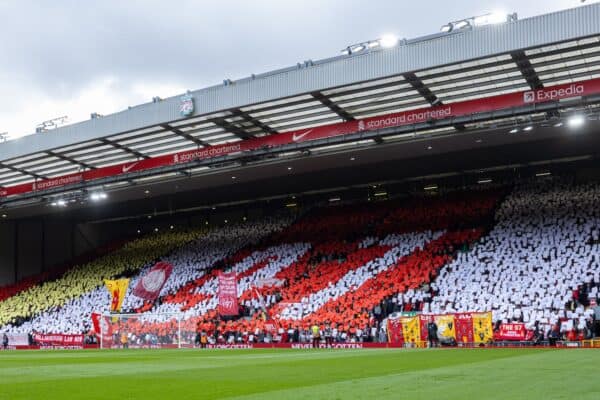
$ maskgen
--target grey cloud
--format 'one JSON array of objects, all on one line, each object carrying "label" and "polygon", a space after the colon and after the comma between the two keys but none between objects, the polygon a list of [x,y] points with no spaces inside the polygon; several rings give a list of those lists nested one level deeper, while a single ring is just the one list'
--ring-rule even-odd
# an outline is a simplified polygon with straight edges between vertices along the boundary
[{"label": "grey cloud", "polygon": [[[456,0],[452,2],[444,1],[342,0],[320,1],[314,0],[292,1],[261,0],[253,1],[75,1],[0,1],[0,35],[1,77],[8,80],[21,79],[46,94],[62,97],[79,90],[96,78],[115,75],[120,81],[180,82],[192,89],[221,82],[225,78],[233,79],[293,64],[308,59],[316,59],[335,55],[344,46],[390,31],[406,37],[413,37],[435,32],[445,22],[496,8],[496,1]],[[537,14],[579,4],[578,0],[549,0],[542,2],[527,2],[507,0],[503,4],[508,11],[519,11],[521,15]]]}]

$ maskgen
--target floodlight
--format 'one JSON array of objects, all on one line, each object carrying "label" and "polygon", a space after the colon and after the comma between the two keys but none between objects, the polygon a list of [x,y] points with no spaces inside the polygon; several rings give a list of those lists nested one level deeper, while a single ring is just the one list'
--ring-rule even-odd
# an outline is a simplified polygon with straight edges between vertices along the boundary
[{"label": "floodlight", "polygon": [[446,32],[444,33],[451,32],[453,28],[453,27],[451,23],[450,23],[443,25],[440,29],[441,32]]},{"label": "floodlight", "polygon": [[473,21],[475,25],[482,25],[497,24],[507,22],[509,16],[504,12],[497,11],[492,13],[491,13],[480,16],[474,17]]},{"label": "floodlight", "polygon": [[395,35],[391,34],[384,34],[379,41],[382,47],[387,48],[393,47],[393,46],[397,45],[398,41],[398,39]]},{"label": "floodlight", "polygon": [[568,126],[572,128],[577,128],[581,126],[585,123],[585,119],[584,116],[577,114],[579,115],[574,115],[569,118],[568,121]]},{"label": "floodlight", "polygon": [[491,24],[496,24],[506,22],[508,18],[507,13],[499,11],[495,11],[488,15],[488,23]]},{"label": "floodlight", "polygon": [[467,20],[462,20],[454,23],[453,26],[454,29],[463,29],[468,27],[471,25],[469,21]]},{"label": "floodlight", "polygon": [[103,192],[95,192],[90,195],[90,199],[93,201],[98,201],[103,200],[107,198],[107,194]]}]

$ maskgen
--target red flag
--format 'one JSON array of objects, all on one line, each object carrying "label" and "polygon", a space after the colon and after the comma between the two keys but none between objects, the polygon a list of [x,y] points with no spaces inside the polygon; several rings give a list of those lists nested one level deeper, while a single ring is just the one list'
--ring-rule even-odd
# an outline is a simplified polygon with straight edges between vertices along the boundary
[{"label": "red flag", "polygon": [[102,315],[98,313],[92,313],[91,316],[95,332],[99,340],[100,340],[104,347],[110,347],[112,344],[112,325],[110,321],[110,317]]},{"label": "red flag", "polygon": [[456,338],[457,342],[470,343],[474,343],[473,328],[473,319],[471,313],[456,313],[455,316],[455,320]]},{"label": "red flag", "polygon": [[404,345],[404,338],[402,324],[400,318],[392,319],[394,318],[388,318],[387,323],[388,342],[397,345]]},{"label": "red flag", "polygon": [[220,273],[218,277],[218,310],[220,315],[238,315],[239,312],[238,305],[237,282],[236,273]]},{"label": "red flag", "polygon": [[139,281],[133,292],[134,295],[149,301],[154,301],[159,295],[161,290],[171,274],[173,267],[172,265],[166,262],[159,262],[142,277]]},{"label": "red flag", "polygon": [[108,317],[102,315],[98,313],[92,313],[91,316],[95,333],[99,335],[101,332],[105,335],[111,335],[112,333],[111,325]]}]

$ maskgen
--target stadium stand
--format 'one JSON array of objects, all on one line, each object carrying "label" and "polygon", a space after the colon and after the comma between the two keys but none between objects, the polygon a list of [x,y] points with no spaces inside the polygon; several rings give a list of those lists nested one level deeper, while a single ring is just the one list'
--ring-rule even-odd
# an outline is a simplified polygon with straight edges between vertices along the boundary
[{"label": "stadium stand", "polygon": [[[132,279],[123,310],[148,316],[143,325],[140,319],[129,321],[127,330],[137,342],[161,337],[170,344],[175,323],[167,315],[179,313],[189,342],[198,331],[211,332],[211,340],[223,342],[309,340],[309,327],[314,324],[331,330],[337,341],[386,341],[384,319],[393,312],[450,313],[468,311],[493,311],[494,321],[520,321],[546,336],[555,328],[565,336],[574,332],[583,338],[589,336],[594,314],[589,304],[598,300],[598,256],[600,218],[595,203],[600,191],[598,184],[579,185],[556,180],[519,183],[514,189],[464,190],[437,196],[418,196],[395,200],[314,208],[296,220],[279,216],[206,230],[152,235],[131,242],[110,255],[71,270],[58,279],[34,286],[0,302],[3,330],[13,332],[83,333],[91,328],[90,313],[108,310],[109,296],[101,279],[127,275]],[[132,289],[158,258],[174,265],[173,273],[154,304],[133,296]],[[236,272],[241,310],[240,316],[219,322],[216,291],[219,272]]]},{"label": "stadium stand", "polygon": [[[82,307],[93,291],[103,284],[103,280],[130,271],[134,271],[193,239],[200,232],[168,232],[158,236],[149,236],[132,241],[116,251],[86,264],[73,268],[57,279],[48,281],[30,288],[0,302],[0,324],[5,325],[9,332],[14,330],[12,326],[21,324],[20,331],[37,329],[41,331],[58,332],[81,331],[82,321],[87,315]],[[81,309],[79,313],[72,316],[62,310]],[[35,326],[29,319],[33,317],[42,322]],[[72,306],[65,307],[68,301]]]},{"label": "stadium stand", "polygon": [[537,321],[546,329],[560,320],[565,322],[561,328],[564,332],[575,330],[584,331],[594,310],[584,308],[597,298],[600,279],[600,260],[598,256],[598,239],[600,223],[600,213],[597,206],[600,190],[598,184],[574,186],[569,183],[543,183],[519,185],[503,203],[496,214],[497,223],[492,231],[484,237],[468,252],[460,253],[440,274],[431,287],[438,293],[433,299],[430,310],[434,313],[493,310],[494,320],[527,322],[532,330]]}]

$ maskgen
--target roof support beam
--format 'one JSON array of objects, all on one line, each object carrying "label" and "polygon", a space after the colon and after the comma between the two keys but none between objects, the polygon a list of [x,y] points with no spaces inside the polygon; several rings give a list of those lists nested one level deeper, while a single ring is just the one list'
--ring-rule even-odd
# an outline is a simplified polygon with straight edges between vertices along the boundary
[{"label": "roof support beam", "polygon": [[[443,104],[441,100],[428,88],[417,75],[411,72],[403,74],[403,75],[406,80],[431,106],[439,106]],[[453,127],[459,131],[463,131],[467,128],[462,124],[457,124]]]},{"label": "roof support beam", "polygon": [[311,93],[312,96],[336,114],[345,121],[351,121],[355,119],[353,116],[333,102],[326,96],[319,91],[316,91]]},{"label": "roof support beam", "polygon": [[161,124],[160,126],[165,129],[198,145],[203,147],[210,146],[208,143],[187,133],[182,131],[176,127],[172,127],[168,124]]},{"label": "roof support beam", "polygon": [[230,112],[234,115],[241,118],[245,121],[250,123],[256,127],[260,128],[264,132],[270,134],[278,133],[277,131],[266,124],[260,121],[243,111],[239,109],[235,109]]},{"label": "roof support beam", "polygon": [[16,172],[33,177],[37,179],[47,179],[47,177],[19,168],[3,163],[0,163],[0,168],[5,168],[10,170],[14,172]]},{"label": "roof support beam", "polygon": [[102,143],[110,145],[118,149],[122,150],[139,158],[147,159],[150,157],[137,151],[129,148],[116,142],[110,140],[105,138],[100,138],[102,139],[99,139]]},{"label": "roof support beam", "polygon": [[437,105],[441,104],[440,99],[434,94],[431,91],[422,81],[419,77],[417,77],[413,72],[403,74],[404,78],[430,105]]},{"label": "roof support beam", "polygon": [[222,116],[221,118],[217,118],[209,120],[209,121],[222,128],[227,132],[231,133],[243,139],[253,138],[254,136],[243,129],[236,126],[225,120]]},{"label": "roof support beam", "polygon": [[97,168],[93,166],[64,155],[57,153],[53,151],[46,151],[46,154],[53,156],[62,160],[70,162],[70,163],[78,165],[84,168],[90,169],[94,169]]},{"label": "roof support beam", "polygon": [[516,64],[523,77],[527,82],[531,89],[535,90],[543,88],[543,84],[539,78],[537,73],[529,60],[526,55],[524,51],[521,50],[511,53],[511,57]]}]

